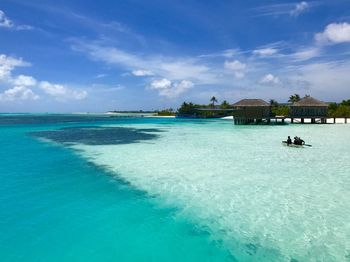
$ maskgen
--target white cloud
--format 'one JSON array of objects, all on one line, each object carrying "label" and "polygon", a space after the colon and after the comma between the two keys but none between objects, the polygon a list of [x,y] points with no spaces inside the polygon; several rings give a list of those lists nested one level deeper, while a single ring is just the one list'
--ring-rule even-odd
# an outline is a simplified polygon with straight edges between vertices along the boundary
[{"label": "white cloud", "polygon": [[303,13],[307,11],[310,7],[310,6],[307,2],[303,1],[301,2],[296,4],[295,8],[290,12],[291,17],[292,16],[296,16],[294,17],[298,16]]},{"label": "white cloud", "polygon": [[216,81],[215,76],[211,71],[210,68],[205,65],[199,63],[193,59],[188,59],[184,58],[176,59],[177,60],[167,58],[158,62],[154,61],[154,65],[155,69],[154,71],[158,69],[159,75],[164,76],[172,80],[190,79],[196,81],[196,82],[207,83],[211,82],[212,83]]},{"label": "white cloud", "polygon": [[107,76],[107,74],[99,74],[94,77],[96,78],[103,78]]},{"label": "white cloud", "polygon": [[185,80],[183,80],[177,83],[174,83],[167,79],[164,78],[159,80],[155,80],[151,83],[149,88],[153,90],[157,90],[160,96],[164,96],[168,98],[175,98],[179,96],[180,94],[184,93],[193,87],[194,85],[191,81]]},{"label": "white cloud", "polygon": [[237,60],[233,61],[230,61],[232,62],[226,61],[225,62],[225,68],[235,71],[237,71],[244,70],[246,67],[246,65]]},{"label": "white cloud", "polygon": [[166,79],[161,79],[159,80],[154,80],[151,84],[151,89],[153,89],[158,90],[171,88],[171,86],[172,82],[170,80]]},{"label": "white cloud", "polygon": [[134,76],[153,76],[154,74],[152,71],[148,70],[133,70],[132,73]]},{"label": "white cloud", "polygon": [[320,49],[315,47],[308,47],[310,48],[301,49],[291,54],[286,56],[292,58],[293,61],[303,61],[308,60],[312,58],[316,57],[320,55]]},{"label": "white cloud", "polygon": [[327,26],[324,31],[315,35],[315,38],[318,43],[323,44],[328,44],[349,43],[350,41],[350,24],[345,22],[346,23],[332,23],[328,25]]},{"label": "white cloud", "polygon": [[1,9],[0,12],[0,27],[12,29],[17,30],[30,30],[34,29],[34,27],[27,25],[15,25],[6,15]]},{"label": "white cloud", "polygon": [[198,57],[203,58],[211,58],[222,57],[231,58],[242,53],[243,52],[238,49],[227,49],[225,50],[220,52],[208,54],[199,55]]},{"label": "white cloud", "polygon": [[110,85],[97,83],[95,83],[90,86],[92,87],[89,87],[89,90],[93,92],[112,92],[124,90],[126,87],[122,85],[118,84],[114,85]]},{"label": "white cloud", "polygon": [[46,93],[54,97],[55,97],[55,99],[59,101],[74,100],[81,100],[86,98],[87,96],[87,92],[83,90],[73,90],[66,87],[62,85],[57,84],[53,84],[46,81],[42,81],[41,83],[40,81],[39,87]]},{"label": "white cloud", "polygon": [[253,54],[256,55],[263,56],[261,57],[270,56],[275,54],[279,51],[277,49],[273,48],[260,48],[262,49],[257,49],[253,51]]},{"label": "white cloud", "polygon": [[271,74],[266,74],[260,81],[261,84],[279,84],[280,82],[279,78]]},{"label": "white cloud", "polygon": [[222,56],[227,58],[231,58],[236,55],[239,54],[239,50],[237,49],[226,49],[228,50],[224,50],[222,54]]},{"label": "white cloud", "polygon": [[25,100],[35,100],[39,99],[39,96],[35,94],[32,90],[24,86],[16,86],[10,89],[9,89],[2,93],[0,93],[0,101],[6,101]]},{"label": "white cloud", "polygon": [[37,83],[36,79],[31,76],[21,75],[18,76],[11,80],[12,81],[14,85],[23,86],[35,86]]},{"label": "white cloud", "polygon": [[279,3],[261,6],[259,7],[253,8],[253,10],[257,15],[255,16],[269,16],[278,17],[283,15],[287,15],[296,17],[308,11],[312,7],[317,6],[322,4],[322,3],[314,1],[310,2],[302,1],[298,3],[288,2],[290,3]]},{"label": "white cloud", "polygon": [[28,25],[18,25],[14,28],[19,31],[24,30],[31,30],[36,29],[32,26]]},{"label": "white cloud", "polygon": [[9,19],[7,17],[3,11],[1,9],[0,12],[0,27],[10,28],[14,26],[12,21]]},{"label": "white cloud", "polygon": [[[312,58],[319,57],[322,53],[322,49],[318,46],[311,46],[299,47],[296,49],[290,46],[288,46],[284,44],[284,47],[280,48],[270,47],[264,47],[257,49],[252,52],[252,54],[262,58],[266,57],[276,59],[278,59],[280,63],[300,62],[308,60]],[[283,49],[290,49],[293,51],[286,52],[282,52]],[[275,46],[280,43],[279,42],[271,45]],[[250,58],[254,60],[254,56]]]},{"label": "white cloud", "polygon": [[233,60],[235,61],[225,61],[224,66],[227,69],[234,72],[236,78],[243,78],[245,75],[246,64],[243,63],[237,60]]},{"label": "white cloud", "polygon": [[9,56],[8,56],[4,54],[0,54],[0,81],[2,81],[8,79],[11,75],[11,73],[16,67],[29,66],[30,64],[22,60],[21,58],[19,59]]},{"label": "white cloud", "polygon": [[36,100],[40,97],[37,95],[30,89],[27,87],[32,87],[39,88],[49,95],[54,97],[57,101],[74,100],[79,100],[83,99],[87,96],[87,92],[83,90],[73,90],[66,87],[62,85],[57,84],[53,84],[46,81],[42,81],[39,83],[34,77],[26,75],[19,75],[17,76],[13,75],[13,70],[17,67],[26,66],[31,65],[21,59],[19,59],[3,54],[0,54],[0,81],[5,85],[9,86],[13,85],[15,86],[1,93],[1,101],[28,100]]},{"label": "white cloud", "polygon": [[86,53],[94,60],[101,61],[123,67],[136,73],[141,74],[141,72],[136,72],[142,68],[147,68],[148,73],[151,72],[155,75],[175,81],[180,81],[183,79],[187,79],[197,83],[217,83],[217,76],[213,70],[196,59],[183,57],[170,57],[157,55],[139,56],[125,51],[115,47],[109,47],[103,46],[99,43],[95,42],[90,43],[86,43],[86,41],[74,40],[72,47],[73,50]]}]

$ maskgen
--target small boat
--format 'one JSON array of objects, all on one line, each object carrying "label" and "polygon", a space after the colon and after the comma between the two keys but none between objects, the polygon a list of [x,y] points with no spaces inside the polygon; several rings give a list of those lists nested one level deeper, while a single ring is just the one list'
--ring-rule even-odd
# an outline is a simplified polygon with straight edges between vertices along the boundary
[{"label": "small boat", "polygon": [[312,147],[312,145],[307,144],[299,145],[292,143],[293,144],[288,144],[287,141],[282,141],[282,144],[285,146],[300,148],[307,146],[308,147]]}]

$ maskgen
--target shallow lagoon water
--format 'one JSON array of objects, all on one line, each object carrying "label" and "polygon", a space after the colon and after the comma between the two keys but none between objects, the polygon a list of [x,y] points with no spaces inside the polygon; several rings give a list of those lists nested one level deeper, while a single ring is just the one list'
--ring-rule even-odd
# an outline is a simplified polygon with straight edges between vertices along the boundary
[{"label": "shallow lagoon water", "polygon": [[[118,217],[118,227],[130,228],[142,222],[146,216],[152,223],[125,235],[107,230],[99,232],[97,239],[113,244],[103,251],[112,259],[114,254],[123,251],[113,251],[113,245],[118,248],[126,242],[133,246],[133,255],[123,257],[129,260],[151,257],[154,261],[165,260],[212,261],[216,260],[251,261],[350,261],[350,255],[350,173],[350,125],[234,126],[231,121],[212,120],[146,119],[122,120],[103,122],[72,123],[47,126],[21,127],[20,137],[25,132],[27,141],[34,144],[40,154],[44,148],[61,153],[66,160],[79,162],[88,169],[93,169],[96,174],[92,176],[88,170],[81,172],[81,167],[73,169],[66,167],[61,173],[65,179],[89,179],[90,190],[108,185],[109,199],[105,202],[103,190],[89,197],[98,199],[96,205],[89,206],[87,213],[99,213],[102,204],[113,210],[104,217],[103,224]],[[119,182],[127,192],[141,192],[131,199],[127,211],[118,213],[119,204],[108,206],[119,194]],[[288,135],[298,135],[314,146],[310,148],[290,148],[282,146],[281,141]],[[57,168],[57,164],[47,172],[41,172],[41,177],[34,182],[50,181]],[[91,231],[100,225],[99,221],[89,218],[87,226]],[[83,242],[91,249],[96,243],[95,234]],[[77,228],[70,220],[72,216],[62,222],[62,228]],[[154,243],[140,248],[137,243],[147,240],[150,235]],[[54,233],[46,237],[35,239],[36,245],[55,237]],[[131,209],[141,221],[133,222],[127,215]],[[73,190],[77,189],[81,200],[85,194],[80,182]],[[76,202],[77,196],[62,193],[63,202],[72,197]],[[96,249],[90,261],[99,256],[102,249]],[[80,230],[74,233],[75,239],[81,239]],[[81,209],[82,202],[78,201],[75,208]],[[66,250],[64,245],[58,245],[58,250]],[[78,211],[73,221],[82,214]],[[53,184],[61,178],[55,177]],[[51,232],[50,222],[46,222]],[[41,170],[43,162],[37,168]],[[68,192],[73,189],[68,186]]]}]

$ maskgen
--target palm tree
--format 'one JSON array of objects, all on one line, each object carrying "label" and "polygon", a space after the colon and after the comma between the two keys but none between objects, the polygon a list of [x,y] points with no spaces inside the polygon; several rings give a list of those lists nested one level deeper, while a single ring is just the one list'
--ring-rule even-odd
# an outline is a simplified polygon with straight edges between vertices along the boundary
[{"label": "palm tree", "polygon": [[291,95],[289,98],[288,102],[290,102],[294,103],[300,101],[300,95],[298,94],[293,94],[295,95]]},{"label": "palm tree", "polygon": [[225,100],[221,103],[220,107],[223,109],[226,109],[230,107],[230,104]]},{"label": "palm tree", "polygon": [[215,96],[213,96],[210,100],[212,103],[213,108],[215,106],[215,102],[218,102]]},{"label": "palm tree", "polygon": [[274,107],[278,107],[278,105],[279,105],[277,101],[273,99],[270,100],[270,105]]}]

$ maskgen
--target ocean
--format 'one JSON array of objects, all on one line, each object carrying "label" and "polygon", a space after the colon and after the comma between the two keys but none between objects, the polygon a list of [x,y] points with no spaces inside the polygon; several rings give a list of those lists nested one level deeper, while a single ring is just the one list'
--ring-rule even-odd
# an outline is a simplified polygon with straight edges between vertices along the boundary
[{"label": "ocean", "polygon": [[[350,125],[302,125],[236,126],[229,120],[215,120],[113,117],[102,115],[0,115],[0,189],[0,261],[246,261],[350,261]],[[300,136],[313,147],[297,148],[284,147],[280,142],[288,136]]]}]

